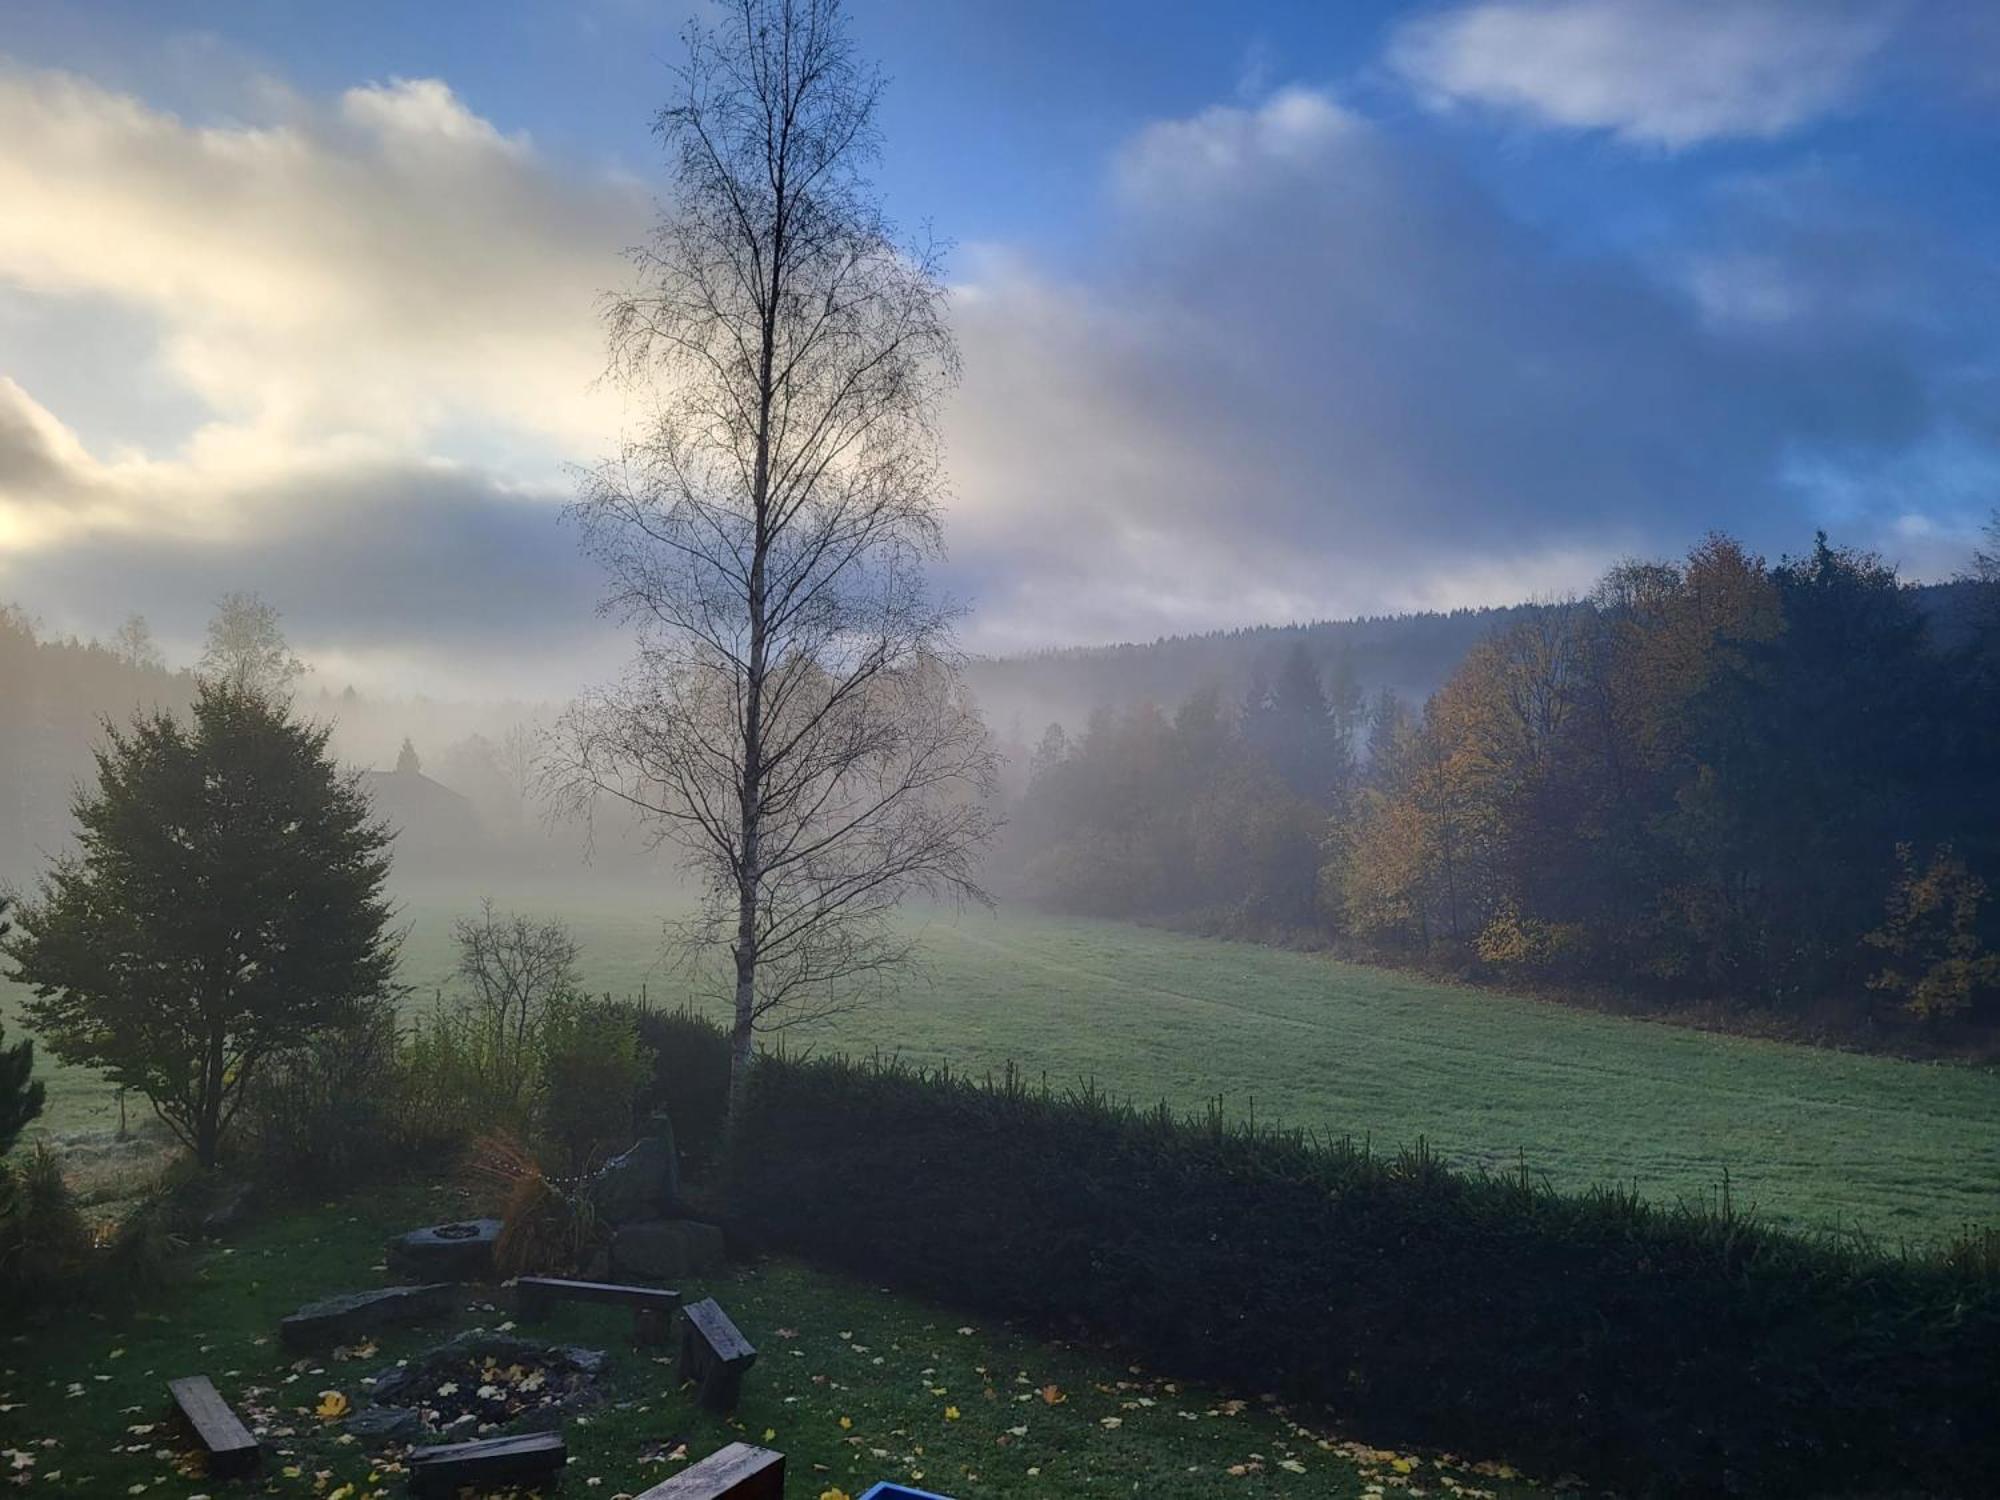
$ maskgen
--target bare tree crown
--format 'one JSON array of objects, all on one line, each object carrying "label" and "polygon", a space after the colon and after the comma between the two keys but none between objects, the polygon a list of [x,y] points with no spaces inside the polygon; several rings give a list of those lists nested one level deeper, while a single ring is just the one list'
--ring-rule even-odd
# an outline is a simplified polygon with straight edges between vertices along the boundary
[{"label": "bare tree crown", "polygon": [[715,29],[693,28],[674,103],[657,118],[675,189],[653,239],[635,255],[640,285],[607,305],[612,372],[645,404],[643,430],[585,480],[573,514],[610,580],[605,609],[636,629],[638,657],[623,681],[576,704],[563,727],[558,775],[574,801],[615,796],[688,851],[710,891],[701,933],[729,940],[736,964],[739,1053],[747,1056],[748,1028],[821,1010],[904,954],[886,924],[897,898],[913,889],[975,894],[972,859],[987,834],[992,755],[956,672],[951,610],[925,593],[923,564],[939,550],[939,407],[958,371],[936,251],[899,245],[868,184],[881,79],[856,59],[836,0],[735,0]]}]

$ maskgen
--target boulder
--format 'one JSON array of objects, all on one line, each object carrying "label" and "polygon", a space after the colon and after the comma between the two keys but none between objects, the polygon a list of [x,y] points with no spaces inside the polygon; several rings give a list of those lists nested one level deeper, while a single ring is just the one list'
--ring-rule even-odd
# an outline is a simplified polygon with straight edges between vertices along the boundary
[{"label": "boulder", "polygon": [[445,1282],[339,1295],[303,1306],[280,1322],[281,1341],[286,1348],[307,1348],[353,1340],[357,1336],[384,1325],[416,1322],[446,1313],[452,1287]]},{"label": "boulder", "polygon": [[428,1226],[410,1231],[391,1240],[387,1248],[387,1262],[390,1273],[424,1281],[477,1281],[490,1279],[493,1267],[493,1250],[503,1222],[496,1218],[484,1218]]},{"label": "boulder", "polygon": [[686,1219],[652,1219],[621,1225],[614,1234],[610,1250],[612,1266],[616,1273],[670,1284],[702,1274],[720,1265],[724,1258],[724,1236],[717,1226]]},{"label": "boulder", "polygon": [[591,1195],[598,1217],[612,1226],[671,1215],[680,1203],[678,1158],[671,1122],[663,1113],[649,1120],[645,1134],[630,1149],[605,1163],[592,1182]]},{"label": "boulder", "polygon": [[247,1216],[255,1195],[253,1183],[240,1181],[218,1181],[210,1186],[199,1216],[200,1229],[204,1234],[215,1235],[237,1227]]}]

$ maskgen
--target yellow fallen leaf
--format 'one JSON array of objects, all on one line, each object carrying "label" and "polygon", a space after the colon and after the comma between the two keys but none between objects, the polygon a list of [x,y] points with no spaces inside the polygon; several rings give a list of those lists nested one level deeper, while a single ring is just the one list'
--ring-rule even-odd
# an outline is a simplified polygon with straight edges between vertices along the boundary
[{"label": "yellow fallen leaf", "polygon": [[315,1412],[323,1420],[336,1420],[346,1415],[349,1409],[349,1400],[343,1393],[336,1391],[322,1391]]}]

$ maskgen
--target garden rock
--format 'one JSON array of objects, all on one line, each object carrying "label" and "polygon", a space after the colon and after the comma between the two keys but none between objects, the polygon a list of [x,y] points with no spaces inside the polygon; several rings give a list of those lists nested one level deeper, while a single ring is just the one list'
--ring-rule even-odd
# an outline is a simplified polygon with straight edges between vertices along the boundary
[{"label": "garden rock", "polygon": [[616,1273],[669,1283],[697,1276],[718,1266],[724,1258],[724,1236],[717,1226],[686,1219],[657,1219],[626,1224],[616,1230],[611,1243],[611,1262]]},{"label": "garden rock", "polygon": [[246,1218],[255,1193],[254,1185],[247,1181],[236,1180],[222,1182],[211,1189],[200,1214],[199,1224],[202,1233],[214,1235],[235,1227]]},{"label": "garden rock", "polygon": [[345,1432],[361,1443],[413,1443],[429,1436],[420,1414],[411,1408],[378,1405],[369,1407],[350,1416],[345,1423]]},{"label": "garden rock", "polygon": [[428,1226],[410,1231],[391,1240],[387,1248],[387,1263],[391,1273],[428,1281],[477,1281],[491,1278],[494,1246],[503,1224],[499,1219],[484,1218]]},{"label": "garden rock", "polygon": [[661,1113],[647,1122],[647,1133],[627,1151],[605,1163],[592,1181],[591,1196],[599,1219],[614,1226],[671,1214],[681,1201],[677,1153],[671,1121]]}]

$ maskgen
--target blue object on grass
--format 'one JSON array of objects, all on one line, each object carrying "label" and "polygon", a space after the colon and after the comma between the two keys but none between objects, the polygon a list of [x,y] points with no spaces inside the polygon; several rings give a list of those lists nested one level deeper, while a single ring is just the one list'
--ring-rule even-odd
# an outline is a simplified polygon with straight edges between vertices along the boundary
[{"label": "blue object on grass", "polygon": [[949,1497],[884,1481],[877,1483],[861,1495],[860,1500],[952,1500]]}]

